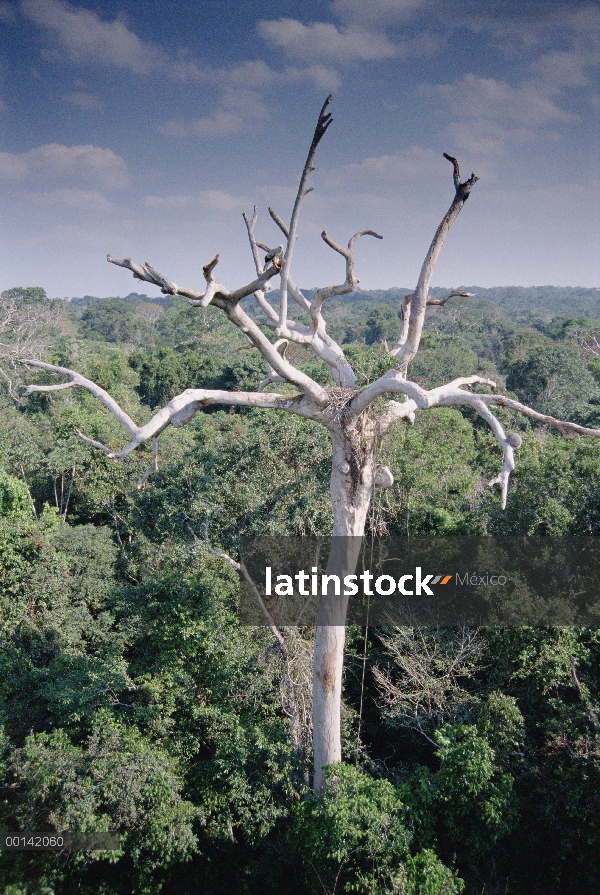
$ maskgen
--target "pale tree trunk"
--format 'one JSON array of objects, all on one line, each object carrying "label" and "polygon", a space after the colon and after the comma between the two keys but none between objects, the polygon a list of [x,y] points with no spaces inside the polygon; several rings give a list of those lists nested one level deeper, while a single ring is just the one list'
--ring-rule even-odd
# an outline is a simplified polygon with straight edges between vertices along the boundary
[{"label": "pale tree trunk", "polygon": [[[331,495],[334,514],[333,540],[327,566],[327,574],[336,575],[343,581],[344,576],[355,572],[373,491],[375,476],[373,460],[375,436],[371,423],[363,418],[349,430],[332,431],[333,455],[331,486]],[[341,762],[341,703],[347,598],[343,598],[343,594],[336,597],[331,591],[321,599],[316,637],[313,667],[313,707],[314,791],[322,793],[324,785],[323,766]]]}]

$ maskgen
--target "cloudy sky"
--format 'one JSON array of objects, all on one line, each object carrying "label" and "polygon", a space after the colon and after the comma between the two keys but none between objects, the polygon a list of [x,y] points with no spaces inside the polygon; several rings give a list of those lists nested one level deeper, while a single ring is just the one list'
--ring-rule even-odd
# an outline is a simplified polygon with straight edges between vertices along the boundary
[{"label": "cloudy sky", "polygon": [[343,280],[340,259],[318,239],[323,227],[339,242],[359,228],[373,228],[384,234],[384,241],[363,240],[357,252],[357,273],[364,289],[414,285],[424,253],[453,193],[450,167],[441,152],[458,156],[465,177],[473,171],[481,177],[443,248],[433,285],[598,285],[600,280],[600,5],[552,0],[255,0],[75,0],[0,0],[0,230],[0,289],[18,285],[42,285],[51,296],[127,294],[131,290],[158,292],[105,261],[107,253],[149,262],[177,283],[202,288],[201,266],[220,252],[219,280],[233,289],[252,277],[253,268],[240,212],[259,206],[258,238],[272,246],[281,240],[267,213],[268,204],[288,217],[320,104],[333,91],[333,122],[317,153],[314,187],[303,208],[294,272],[297,283],[309,287]]}]

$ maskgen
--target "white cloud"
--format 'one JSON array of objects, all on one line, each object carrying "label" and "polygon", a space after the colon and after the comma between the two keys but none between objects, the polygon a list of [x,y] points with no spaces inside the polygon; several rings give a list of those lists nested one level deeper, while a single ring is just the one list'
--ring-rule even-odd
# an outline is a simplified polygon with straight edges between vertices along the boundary
[{"label": "white cloud", "polygon": [[495,119],[513,122],[530,126],[542,126],[552,122],[570,122],[574,120],[574,116],[558,107],[536,84],[529,82],[514,88],[506,82],[469,73],[460,80],[450,84],[422,85],[422,92],[439,99],[453,115],[469,119]]},{"label": "white cloud", "polygon": [[0,177],[10,180],[36,179],[49,180],[83,181],[87,185],[91,183],[105,188],[122,189],[129,185],[129,172],[125,161],[110,149],[103,149],[92,145],[68,146],[54,143],[41,146],[20,154],[0,153]]},{"label": "white cloud", "polygon": [[[505,127],[498,122],[483,118],[463,121],[452,122],[449,126],[447,131],[452,150],[458,149],[463,150],[475,157],[491,157],[498,158],[504,154],[508,148],[520,144],[534,143],[538,135],[534,129],[524,126]],[[484,175],[486,171],[478,169],[478,173]],[[545,130],[545,138],[550,135]]]},{"label": "white cloud", "polygon": [[275,74],[271,68],[262,60],[248,60],[240,64],[230,67],[226,67],[214,70],[215,77],[220,83],[225,84],[230,87],[242,87],[248,89],[255,89],[268,87],[272,83]]},{"label": "white cloud", "polygon": [[409,179],[429,178],[438,174],[447,174],[441,153],[414,145],[401,152],[390,155],[366,158],[360,162],[348,164],[335,172],[337,176],[341,176],[354,183],[360,178],[365,178],[370,183],[394,181],[401,185],[404,180]]},{"label": "white cloud", "polygon": [[169,64],[169,72],[175,80],[186,82],[190,81],[225,88],[239,87],[266,90],[272,88],[280,88],[290,83],[304,80],[321,89],[339,85],[339,76],[336,70],[323,64],[314,64],[306,66],[289,66],[281,70],[275,70],[262,60],[247,60],[237,65],[220,67],[201,65],[195,60],[183,57]]},{"label": "white cloud", "polygon": [[218,110],[208,116],[184,121],[170,120],[159,126],[158,131],[165,136],[172,137],[182,137],[195,136],[203,138],[217,137],[243,130],[245,122],[241,115],[222,110]]},{"label": "white cloud", "polygon": [[[159,126],[159,130],[163,135],[174,137],[196,136],[204,138],[216,137],[240,131],[250,122],[267,119],[269,114],[262,92],[255,88],[263,82],[262,65],[251,64],[236,67],[229,72],[217,71],[212,72],[221,89],[220,105],[210,115],[188,120],[170,120]],[[249,76],[245,81],[242,73],[245,69]]]},{"label": "white cloud", "polygon": [[206,190],[194,195],[179,194],[164,197],[154,196],[147,196],[144,203],[147,208],[165,211],[176,211],[196,207],[221,212],[239,212],[243,205],[243,199],[233,196],[223,191],[215,190]]},{"label": "white cloud", "polygon": [[55,209],[65,209],[87,211],[107,211],[113,207],[111,202],[99,192],[75,188],[65,188],[30,195],[31,199],[38,205]]},{"label": "white cloud", "polygon": [[257,90],[236,85],[232,85],[226,87],[223,93],[222,100],[222,104],[225,110],[238,114],[242,117],[248,119],[265,119],[269,117],[269,112],[267,107],[264,102],[262,94]]},{"label": "white cloud", "polygon": [[161,63],[161,53],[153,44],[143,41],[132,32],[121,18],[108,22],[102,20],[98,14],[90,10],[74,6],[64,0],[21,0],[21,12],[37,26],[49,32],[53,43],[57,43],[71,61],[79,63],[100,63],[131,70],[139,74],[147,74]]},{"label": "white cloud", "polygon": [[85,111],[92,110],[101,110],[105,108],[105,103],[96,95],[86,91],[72,91],[62,95],[63,101],[80,109]]},{"label": "white cloud", "polygon": [[26,161],[21,155],[4,152],[0,154],[0,178],[7,180],[19,180],[23,178],[27,175],[29,169]]},{"label": "white cloud", "polygon": [[316,22],[306,25],[296,19],[283,18],[276,20],[263,20],[258,23],[259,34],[268,42],[284,49],[290,56],[307,61],[322,60],[341,62],[368,61],[393,57],[398,54],[398,48],[383,33],[370,31],[361,27],[338,28],[335,24]]},{"label": "white cloud", "polygon": [[340,78],[338,73],[334,68],[319,64],[314,64],[307,67],[297,67],[291,66],[286,68],[281,76],[283,82],[293,82],[306,80],[313,84],[316,88],[329,91],[333,91],[338,89],[340,85]]}]

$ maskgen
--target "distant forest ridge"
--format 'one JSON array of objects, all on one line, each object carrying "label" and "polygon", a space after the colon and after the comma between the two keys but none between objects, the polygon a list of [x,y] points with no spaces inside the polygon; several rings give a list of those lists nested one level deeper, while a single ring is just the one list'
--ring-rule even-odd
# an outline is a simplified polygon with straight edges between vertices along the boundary
[{"label": "distant forest ridge", "polygon": [[[548,286],[523,287],[517,286],[487,288],[476,286],[460,286],[467,291],[474,293],[475,300],[488,303],[505,312],[516,316],[524,322],[536,319],[550,320],[556,317],[578,317],[600,319],[600,288]],[[338,300],[347,304],[366,307],[375,304],[396,305],[411,289],[407,287],[384,290],[357,291]],[[133,292],[128,295],[103,298],[88,295],[66,299],[73,308],[78,307],[82,310],[100,301],[118,300],[133,304],[146,303],[158,305],[166,309],[171,303],[170,296],[150,296]],[[435,287],[430,290],[433,297],[441,298],[455,287]],[[308,298],[315,293],[316,289],[309,289],[304,291]]]}]

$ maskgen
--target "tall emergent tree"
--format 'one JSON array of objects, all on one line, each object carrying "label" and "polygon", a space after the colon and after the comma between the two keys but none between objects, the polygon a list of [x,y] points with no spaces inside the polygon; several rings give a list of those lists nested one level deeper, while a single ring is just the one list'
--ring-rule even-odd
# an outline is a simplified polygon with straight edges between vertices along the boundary
[{"label": "tall emergent tree", "polygon": [[[270,208],[269,213],[284,235],[284,244],[272,248],[256,241],[257,208],[251,218],[244,216],[256,270],[255,280],[231,291],[217,281],[214,274],[218,255],[202,269],[207,286],[204,292],[178,286],[148,264],[108,256],[108,261],[130,270],[135,278],[158,286],[164,294],[185,296],[193,306],[219,308],[244,334],[250,346],[258,349],[267,365],[267,375],[253,392],[188,389],[174,398],[144,425],[139,427],[104,389],[72,370],[38,361],[22,362],[69,378],[58,385],[29,385],[24,394],[56,391],[76,386],[85,388],[101,401],[129,433],[130,442],[118,451],[79,433],[81,440],[116,459],[124,457],[146,442],[152,441],[153,461],[142,480],[157,468],[157,441],[168,426],[181,427],[210,404],[283,410],[324,424],[332,443],[331,498],[334,536],[362,537],[375,488],[393,485],[391,470],[377,465],[377,453],[383,437],[394,425],[412,423],[416,414],[437,406],[462,406],[474,409],[489,425],[504,455],[499,475],[488,484],[501,487],[502,505],[506,505],[509,479],[521,441],[519,434],[507,434],[491,408],[504,406],[569,435],[600,436],[600,431],[544,415],[508,397],[488,393],[496,388],[494,381],[476,376],[462,377],[428,391],[408,377],[408,368],[419,349],[427,307],[466,293],[453,291],[443,299],[433,300],[428,293],[434,267],[446,236],[478,179],[475,175],[461,182],[458,161],[444,153],[453,166],[454,197],[437,230],[423,263],[415,291],[404,298],[400,312],[400,330],[396,343],[389,349],[390,370],[363,388],[340,346],[328,335],[322,309],[328,298],[352,292],[358,283],[354,273],[354,245],[361,236],[381,237],[370,229],[353,234],[345,248],[324,232],[320,234],[327,245],[345,259],[346,277],[341,285],[321,287],[310,301],[294,282],[291,270],[302,202],[311,189],[309,181],[317,148],[331,122],[329,96],[321,109],[288,225]],[[337,624],[322,624],[317,628],[313,665],[313,711],[314,787],[319,793],[324,785],[323,766],[341,761],[340,710],[345,628]],[[311,348],[330,370],[336,386],[324,387],[285,358],[290,341]],[[254,295],[275,340],[271,340],[241,306],[241,300]],[[266,387],[280,381],[294,386],[294,394],[266,391]],[[290,298],[298,307],[309,323],[296,322],[290,312]],[[279,276],[278,303],[271,300],[272,280]]]}]

